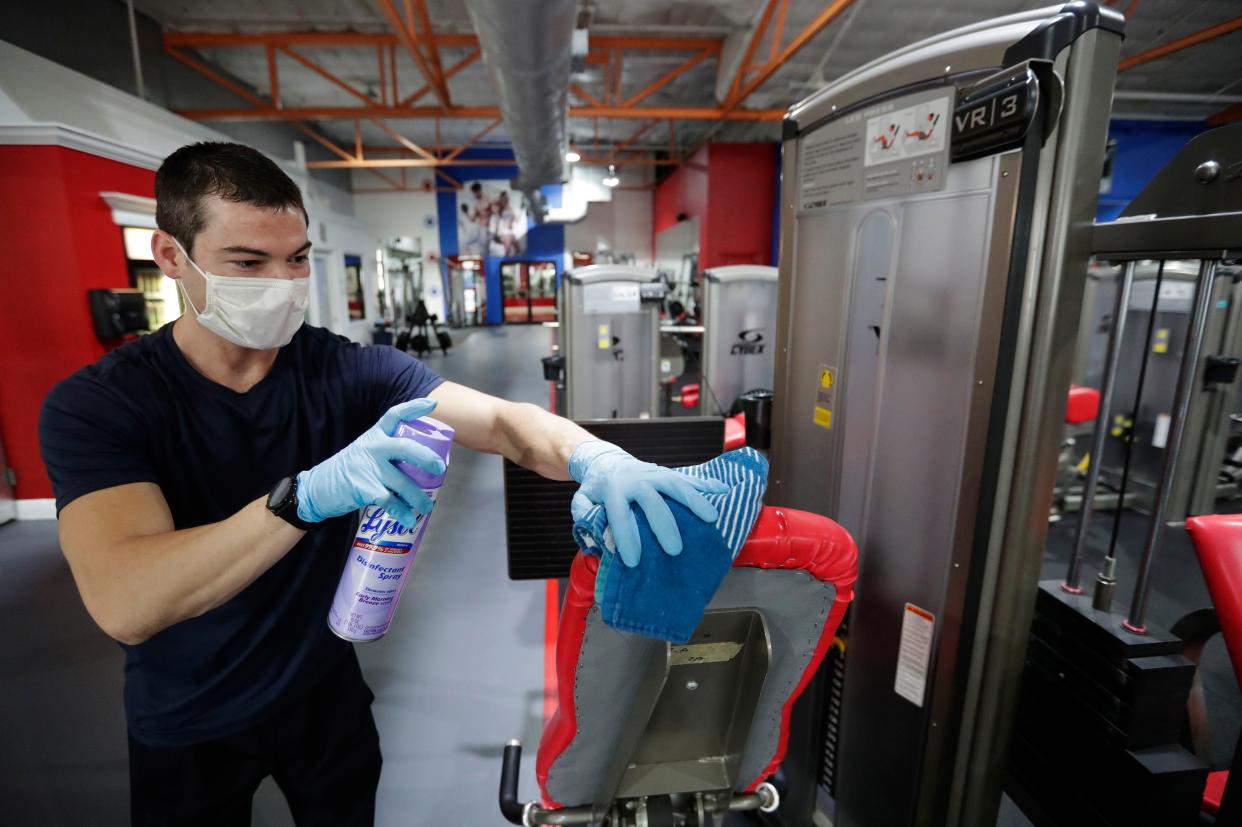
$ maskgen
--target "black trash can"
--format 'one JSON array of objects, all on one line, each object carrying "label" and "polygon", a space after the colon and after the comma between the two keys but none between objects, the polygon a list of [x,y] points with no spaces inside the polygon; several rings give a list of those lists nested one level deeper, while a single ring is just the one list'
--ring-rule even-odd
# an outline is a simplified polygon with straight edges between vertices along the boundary
[{"label": "black trash can", "polygon": [[749,447],[765,451],[770,448],[773,395],[772,391],[764,389],[747,391],[739,397],[741,409],[745,415],[746,443]]},{"label": "black trash can", "polygon": [[541,358],[545,380],[558,383],[562,380],[565,363],[564,357],[560,355],[554,355]]}]

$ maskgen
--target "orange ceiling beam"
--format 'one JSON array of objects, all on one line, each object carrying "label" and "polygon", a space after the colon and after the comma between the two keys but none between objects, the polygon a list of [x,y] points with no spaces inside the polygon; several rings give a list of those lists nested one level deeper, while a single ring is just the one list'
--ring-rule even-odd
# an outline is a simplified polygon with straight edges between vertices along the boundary
[{"label": "orange ceiling beam", "polygon": [[323,67],[290,48],[286,46],[276,47],[282,53],[291,58],[303,66],[356,98],[369,105],[379,102],[364,92],[357,89],[347,82]]},{"label": "orange ceiling beam", "polygon": [[[427,150],[407,138],[394,130],[382,121],[376,119],[372,119],[372,123],[391,138],[398,142],[401,146],[422,157],[427,160],[436,160],[435,156]],[[357,152],[358,157],[362,158],[362,152]]]},{"label": "orange ceiling beam", "polygon": [[[378,0],[379,9],[396,34],[398,40],[410,55],[441,104],[445,106],[451,105],[446,85],[441,77],[437,75],[422,53],[420,47],[420,39],[418,33],[408,28],[406,22],[393,4],[392,0]],[[432,40],[431,48],[437,48],[437,44]]]},{"label": "orange ceiling beam", "polygon": [[[374,106],[348,107],[288,107],[277,109],[264,100],[250,108],[202,108],[177,110],[177,114],[196,120],[249,121],[333,120],[363,118],[401,119],[408,118],[490,119],[501,117],[497,106],[412,107]],[[785,109],[760,109],[689,107],[647,107],[584,106],[570,108],[569,117],[582,118],[681,120],[722,120],[752,122],[781,121],[785,115]]]},{"label": "orange ceiling beam", "polygon": [[[391,45],[399,41],[398,35],[391,33],[329,32],[280,32],[258,33],[206,32],[166,32],[163,36],[164,44],[175,47],[207,48],[274,45],[343,46]],[[707,50],[713,54],[719,54],[724,40],[717,38],[640,37],[608,35],[590,35],[589,42],[592,50],[631,49],[682,51],[694,51]],[[477,37],[472,33],[435,33],[430,40],[438,47],[478,47]]]},{"label": "orange ceiling beam", "polygon": [[688,59],[680,65],[621,103],[621,107],[632,107],[690,70],[714,54],[712,51],[702,50]]},{"label": "orange ceiling beam", "polygon": [[852,4],[855,0],[833,0],[786,45],[780,51],[774,60],[770,60],[725,103],[724,109],[730,111],[741,104],[752,92],[768,80],[773,74]]},{"label": "orange ceiling beam", "polygon": [[[446,81],[477,60],[481,55],[481,49],[476,48],[460,60],[444,71],[444,80]],[[425,84],[408,96],[401,100],[400,105],[405,106],[422,97],[431,90],[430,85]]]},{"label": "orange ceiling beam", "polygon": [[585,103],[589,105],[598,107],[603,105],[601,101],[589,93],[578,84],[572,83],[569,86],[569,91]]},{"label": "orange ceiling beam", "polygon": [[733,100],[737,95],[741,87],[741,84],[751,67],[754,54],[767,29],[769,23],[776,8],[782,0],[767,0],[761,16],[751,36],[733,79],[726,100]]},{"label": "orange ceiling beam", "polygon": [[494,129],[501,124],[502,121],[499,115],[487,126],[478,132],[470,138],[463,144],[459,146],[445,156],[445,160],[450,161],[456,160],[460,154],[480,140]]},{"label": "orange ceiling beam", "polygon": [[1208,118],[1208,124],[1215,126],[1222,125],[1242,120],[1242,104],[1235,104],[1224,109]]},{"label": "orange ceiling beam", "polygon": [[1242,28],[1242,15],[1206,28],[1165,44],[1144,51],[1120,61],[1118,65],[1118,73],[1135,67],[1217,38]]}]

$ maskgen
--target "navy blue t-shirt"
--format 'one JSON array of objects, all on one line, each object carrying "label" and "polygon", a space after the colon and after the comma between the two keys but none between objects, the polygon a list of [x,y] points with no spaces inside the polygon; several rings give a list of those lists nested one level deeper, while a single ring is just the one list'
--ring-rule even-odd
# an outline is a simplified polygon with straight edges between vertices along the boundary
[{"label": "navy blue t-shirt", "polygon": [[[144,481],[159,485],[178,530],[223,520],[269,491],[280,478],[314,466],[352,442],[395,403],[426,396],[444,380],[419,361],[390,347],[360,346],[323,329],[304,325],[280,352],[269,374],[246,393],[237,393],[198,374],[176,346],[170,324],[112,352],[58,384],[44,402],[39,428],[43,457],[54,488],[58,511],[80,496],[109,487]],[[156,746],[188,745],[239,731],[265,717],[275,703],[294,697],[346,657],[350,645],[330,632],[325,622],[357,520],[354,514],[320,523],[268,571],[228,602],[202,615],[176,624],[136,646],[126,646],[125,706],[130,731],[137,740]]]}]

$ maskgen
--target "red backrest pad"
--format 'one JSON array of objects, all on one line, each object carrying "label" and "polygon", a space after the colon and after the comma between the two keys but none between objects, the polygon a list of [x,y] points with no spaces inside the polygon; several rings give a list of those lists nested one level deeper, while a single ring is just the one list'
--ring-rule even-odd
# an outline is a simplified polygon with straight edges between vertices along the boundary
[{"label": "red backrest pad", "polygon": [[1188,518],[1187,525],[1203,571],[1238,682],[1242,686],[1242,514],[1222,514]]},{"label": "red backrest pad", "polygon": [[[732,566],[768,569],[802,570],[821,581],[833,582],[836,595],[812,656],[800,680],[783,706],[778,748],[764,771],[756,779],[745,779],[745,790],[752,791],[778,767],[787,748],[789,716],[794,702],[814,676],[853,597],[853,586],[857,576],[857,549],[853,538],[839,525],[825,517],[791,509],[770,506],[764,508]],[[556,648],[557,708],[545,727],[536,762],[536,773],[545,806],[561,806],[548,797],[546,783],[551,766],[573,740],[578,729],[574,701],[575,679],[589,612],[594,602],[594,589],[599,559],[579,552],[572,565],[569,584],[561,614]]]}]

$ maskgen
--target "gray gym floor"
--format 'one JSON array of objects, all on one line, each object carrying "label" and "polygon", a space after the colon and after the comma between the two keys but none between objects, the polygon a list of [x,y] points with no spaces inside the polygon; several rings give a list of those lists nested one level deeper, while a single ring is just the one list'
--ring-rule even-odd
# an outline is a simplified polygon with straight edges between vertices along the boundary
[{"label": "gray gym floor", "polygon": [[[503,824],[496,802],[501,745],[517,736],[529,748],[519,793],[527,800],[535,796],[533,751],[542,728],[544,583],[508,581],[506,573],[500,458],[455,449],[451,468],[390,633],[379,642],[359,647],[364,672],[377,697],[374,708],[385,760],[378,798],[377,825],[480,827]],[[38,521],[1,526],[0,637],[0,825],[128,825],[128,781],[122,691],[122,651],[89,620],[57,544],[54,522]],[[548,352],[549,331],[536,326],[476,330],[445,355],[436,350],[426,361],[446,378],[510,399],[548,404],[548,390],[538,358]],[[258,827],[292,824],[282,796],[269,779],[256,796],[253,823]]]}]

